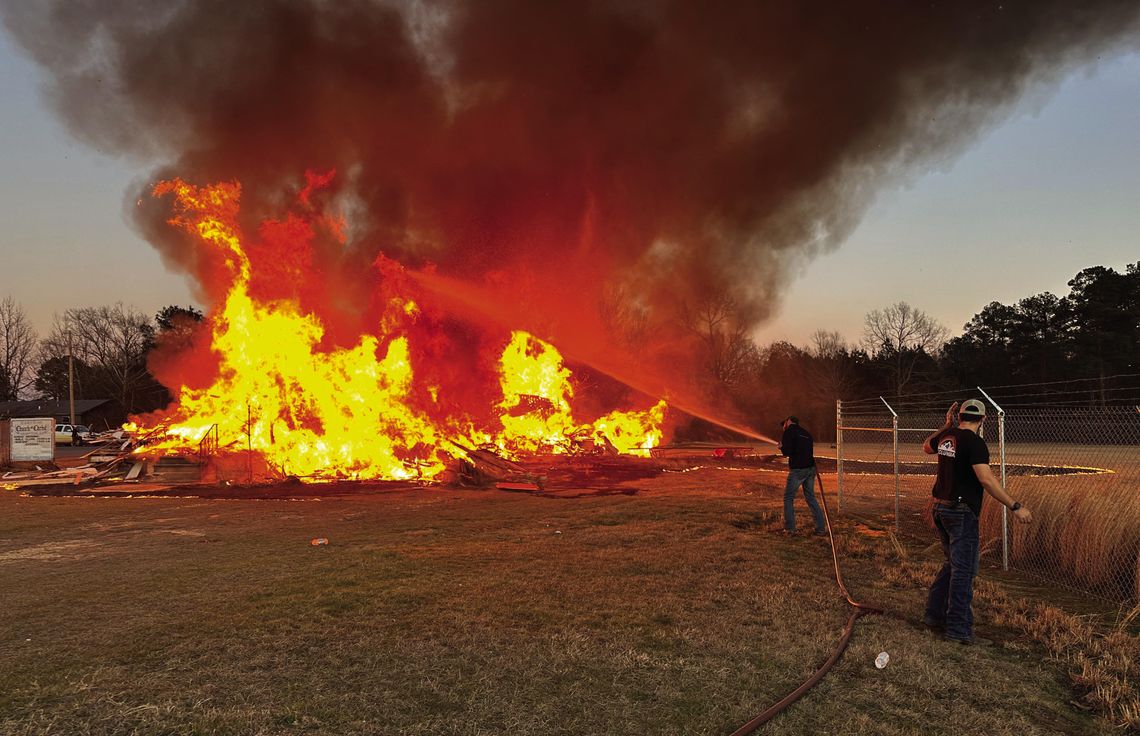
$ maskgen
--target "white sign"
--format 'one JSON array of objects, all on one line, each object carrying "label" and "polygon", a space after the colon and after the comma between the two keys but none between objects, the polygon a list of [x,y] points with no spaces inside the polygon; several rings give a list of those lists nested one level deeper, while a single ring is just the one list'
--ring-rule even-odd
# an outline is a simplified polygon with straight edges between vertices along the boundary
[{"label": "white sign", "polygon": [[50,462],[54,460],[55,442],[55,427],[56,423],[54,418],[12,418],[10,422],[10,439],[11,461],[19,461],[32,462],[37,461]]}]

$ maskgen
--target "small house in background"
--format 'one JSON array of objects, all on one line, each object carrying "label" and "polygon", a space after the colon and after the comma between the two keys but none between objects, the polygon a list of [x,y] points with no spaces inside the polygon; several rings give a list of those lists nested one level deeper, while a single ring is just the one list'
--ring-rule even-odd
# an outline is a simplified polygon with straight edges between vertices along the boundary
[{"label": "small house in background", "polygon": [[[70,406],[68,401],[46,400],[8,401],[0,402],[0,419],[40,417],[53,417],[58,423],[70,423]],[[118,427],[117,417],[118,413],[112,403],[106,399],[76,399],[75,403],[76,423],[84,425],[97,432]]]}]

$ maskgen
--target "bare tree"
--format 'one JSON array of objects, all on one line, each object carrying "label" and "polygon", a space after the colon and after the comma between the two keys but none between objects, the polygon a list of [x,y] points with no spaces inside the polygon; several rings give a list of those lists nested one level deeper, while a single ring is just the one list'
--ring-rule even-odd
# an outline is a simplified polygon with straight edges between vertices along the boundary
[{"label": "bare tree", "polygon": [[709,371],[717,382],[725,386],[732,386],[738,382],[751,364],[757,349],[749,334],[750,321],[742,316],[742,306],[731,294],[718,294],[701,300],[697,305],[687,304],[683,305],[681,316],[684,326],[698,337],[704,345]]},{"label": "bare tree", "polygon": [[826,331],[818,328],[810,337],[811,343],[809,351],[815,358],[828,358],[847,352],[848,347],[846,342],[838,331]]},{"label": "bare tree", "polygon": [[112,306],[69,309],[61,316],[57,316],[50,335],[44,341],[41,351],[42,358],[65,357],[69,351],[91,368],[106,395],[116,401],[125,413],[134,412],[137,392],[149,388],[152,382],[146,363],[147,353],[154,344],[155,330],[147,316],[135,309],[120,303]]},{"label": "bare tree", "polygon": [[870,353],[891,366],[891,383],[896,395],[901,396],[914,377],[916,368],[924,356],[932,357],[937,355],[949,335],[949,330],[928,315],[904,302],[899,302],[885,308],[869,312],[865,318],[863,344]]},{"label": "bare tree", "polygon": [[644,346],[649,334],[649,313],[645,305],[640,303],[630,290],[620,285],[605,289],[598,303],[598,311],[603,324],[607,327],[613,340],[618,344],[628,349],[637,350]]},{"label": "bare tree", "polygon": [[25,311],[10,295],[0,302],[0,400],[16,400],[31,384],[34,379],[33,363],[37,342],[37,338]]},{"label": "bare tree", "polygon": [[856,380],[854,368],[847,343],[837,331],[826,331],[821,329],[811,334],[811,344],[808,350],[813,359],[810,365],[808,378],[817,393],[829,399],[837,399],[848,395],[855,386]]}]

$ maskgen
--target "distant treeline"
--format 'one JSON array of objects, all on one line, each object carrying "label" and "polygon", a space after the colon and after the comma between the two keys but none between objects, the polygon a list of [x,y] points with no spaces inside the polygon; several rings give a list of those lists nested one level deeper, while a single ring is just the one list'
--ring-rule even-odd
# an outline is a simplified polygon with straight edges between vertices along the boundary
[{"label": "distant treeline", "polygon": [[[1140,262],[1128,265],[1123,273],[1101,266],[1083,269],[1067,283],[1071,291],[1062,297],[1047,292],[1024,298],[1012,305],[990,302],[965,325],[961,335],[948,339],[948,331],[924,313],[903,302],[867,314],[863,336],[852,344],[835,332],[817,331],[803,347],[780,341],[763,347],[742,339],[724,353],[734,354],[737,365],[712,383],[756,429],[771,435],[783,417],[794,412],[821,440],[834,437],[836,400],[883,396],[898,403],[914,405],[923,394],[961,389],[963,397],[976,394],[975,386],[995,387],[994,398],[1001,394],[1021,403],[1091,406],[1136,404],[1140,398],[1140,291]],[[718,434],[718,430],[699,421],[681,429],[681,438]],[[710,366],[724,366],[724,355],[710,359]],[[1047,384],[1085,379],[1051,389]],[[1043,384],[1032,390],[1014,387],[1024,384]]]},{"label": "distant treeline", "polygon": [[73,381],[75,399],[109,399],[112,405],[110,421],[124,421],[130,415],[166,407],[172,396],[153,376],[148,367],[148,357],[157,346],[184,339],[194,325],[203,319],[203,313],[191,307],[167,306],[152,318],[130,307],[121,305],[69,309],[56,317],[48,335],[41,340],[37,337],[24,310],[8,297],[0,302],[0,400],[14,400],[35,397],[64,401],[69,397],[69,383]]},{"label": "distant treeline", "polygon": [[[817,330],[802,347],[782,340],[762,347],[752,340],[745,323],[732,321],[736,306],[726,296],[683,310],[682,320],[693,337],[694,349],[705,355],[702,383],[715,403],[724,404],[763,434],[776,434],[780,419],[794,413],[821,439],[833,438],[836,400],[883,396],[903,406],[928,393],[961,389],[963,397],[984,385],[1016,406],[1031,403],[1075,407],[1140,403],[1140,364],[1140,262],[1128,265],[1123,273],[1101,266],[1083,269],[1068,284],[1071,292],[1061,298],[1046,291],[1009,305],[993,302],[976,314],[957,337],[922,311],[902,302],[867,313],[861,339],[852,343],[836,332]],[[0,401],[34,396],[66,400],[68,388],[67,355],[74,355],[76,398],[110,399],[122,417],[166,406],[171,395],[148,371],[148,356],[156,346],[182,343],[203,316],[197,309],[169,306],[150,317],[124,305],[71,309],[58,316],[47,338],[37,338],[23,309],[10,298],[0,301]],[[696,419],[677,428],[678,439],[727,436],[731,434]],[[1004,389],[1024,384],[1040,385],[1036,390]],[[1078,381],[1053,389],[1049,383]]]}]

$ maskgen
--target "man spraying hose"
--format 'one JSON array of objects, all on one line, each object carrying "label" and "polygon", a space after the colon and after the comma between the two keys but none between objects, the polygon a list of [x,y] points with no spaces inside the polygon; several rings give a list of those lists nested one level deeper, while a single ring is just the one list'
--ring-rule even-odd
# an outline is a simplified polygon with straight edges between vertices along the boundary
[{"label": "man spraying hose", "polygon": [[796,531],[794,502],[797,491],[802,487],[805,499],[812,514],[815,526],[815,536],[826,536],[827,532],[823,514],[814,495],[813,487],[816,473],[812,435],[799,425],[798,417],[789,416],[782,422],[783,434],[779,447],[782,454],[789,458],[789,471],[786,483],[784,498],[784,510],[785,532],[792,537]]},{"label": "man spraying hose", "polygon": [[[943,630],[946,639],[964,644],[990,644],[988,640],[974,636],[972,604],[974,578],[977,574],[980,549],[979,530],[983,490],[1012,511],[1018,522],[1027,523],[1032,519],[1030,511],[1008,495],[990,469],[988,446],[978,432],[985,420],[985,406],[980,400],[970,399],[959,405],[956,401],[947,412],[944,426],[926,438],[923,445],[924,453],[938,455],[938,470],[932,493],[934,498],[933,521],[940,538],[946,561],[930,586],[924,621],[929,627]],[[957,409],[958,427],[952,424]]]}]

